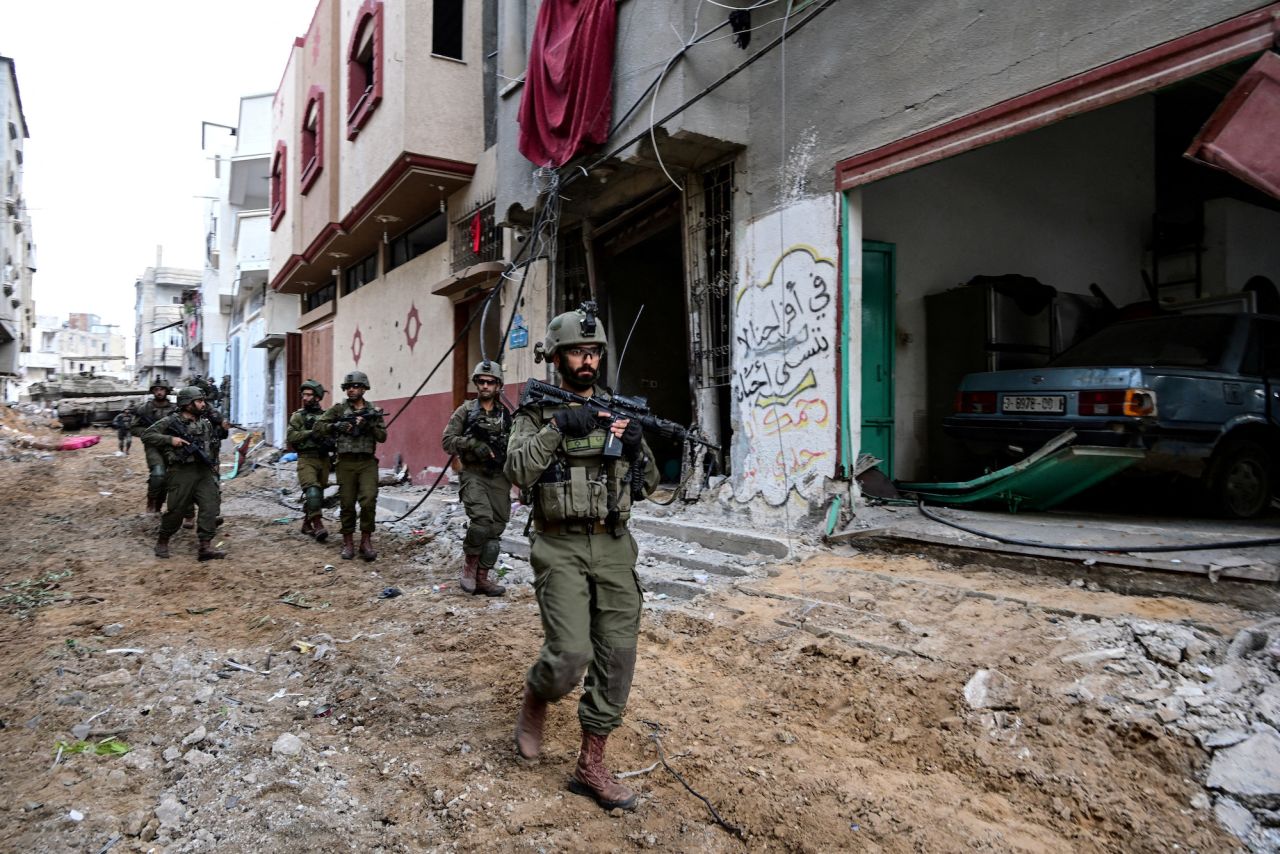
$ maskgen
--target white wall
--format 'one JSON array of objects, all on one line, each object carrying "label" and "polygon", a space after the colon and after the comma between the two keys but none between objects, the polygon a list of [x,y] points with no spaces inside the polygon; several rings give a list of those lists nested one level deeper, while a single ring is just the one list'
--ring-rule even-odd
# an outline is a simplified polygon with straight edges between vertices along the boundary
[{"label": "white wall", "polygon": [[926,411],[925,295],[954,287],[979,274],[1019,273],[1066,292],[1087,293],[1090,283],[1098,283],[1118,306],[1145,298],[1140,272],[1154,204],[1153,99],[1142,97],[872,184],[862,188],[863,238],[896,244],[897,304],[895,475],[915,478],[926,455],[925,419],[942,416]]},{"label": "white wall", "polygon": [[1264,275],[1280,288],[1280,214],[1239,200],[1223,198],[1208,201],[1205,205],[1205,255],[1203,261],[1203,296],[1211,296],[1238,293],[1251,276]]},{"label": "white wall", "polygon": [[743,502],[761,494],[770,505],[783,504],[792,488],[808,499],[821,494],[824,477],[833,477],[838,460],[838,391],[836,383],[836,355],[838,336],[837,211],[833,194],[801,200],[746,226],[733,317],[734,328],[732,398],[734,435],[732,452],[734,497]]}]

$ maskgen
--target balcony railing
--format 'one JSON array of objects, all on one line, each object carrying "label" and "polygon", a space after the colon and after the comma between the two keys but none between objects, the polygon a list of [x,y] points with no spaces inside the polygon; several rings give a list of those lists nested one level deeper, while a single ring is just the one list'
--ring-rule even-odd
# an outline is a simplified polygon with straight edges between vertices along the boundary
[{"label": "balcony railing", "polygon": [[495,204],[493,199],[475,204],[467,214],[453,221],[451,251],[453,272],[455,272],[479,263],[500,260],[502,255],[502,233],[495,223]]}]

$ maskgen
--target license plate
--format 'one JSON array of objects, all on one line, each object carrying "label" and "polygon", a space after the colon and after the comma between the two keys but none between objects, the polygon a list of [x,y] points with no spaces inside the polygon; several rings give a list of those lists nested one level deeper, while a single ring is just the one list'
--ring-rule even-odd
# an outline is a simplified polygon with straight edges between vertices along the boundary
[{"label": "license plate", "polygon": [[1002,397],[1002,413],[1028,413],[1061,414],[1065,412],[1065,397],[1060,395],[1052,396],[1006,395]]}]

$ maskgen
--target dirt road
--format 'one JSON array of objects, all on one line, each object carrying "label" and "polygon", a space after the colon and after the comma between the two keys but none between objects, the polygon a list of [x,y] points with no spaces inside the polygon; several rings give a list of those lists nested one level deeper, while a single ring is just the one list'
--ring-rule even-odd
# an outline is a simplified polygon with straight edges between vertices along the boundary
[{"label": "dirt road", "polygon": [[[261,470],[226,485],[225,561],[197,564],[189,531],[175,538],[168,562],[151,557],[155,520],[144,515],[144,467],[139,449],[122,459],[98,447],[44,461],[0,462],[0,526],[6,613],[0,614],[0,779],[5,850],[96,852],[118,835],[113,851],[816,851],[1224,851],[1240,845],[1219,823],[1203,786],[1209,755],[1194,738],[1189,706],[1178,723],[1154,716],[1163,696],[1155,686],[1194,682],[1197,656],[1209,670],[1236,631],[1260,618],[1221,606],[1174,599],[1140,600],[977,567],[947,568],[918,558],[829,553],[755,577],[688,607],[646,611],[629,721],[610,741],[608,761],[643,793],[635,813],[613,816],[564,788],[579,738],[572,701],[552,707],[545,757],[531,764],[516,759],[510,737],[522,676],[540,644],[538,614],[524,566],[515,567],[512,593],[499,601],[460,596],[453,584],[459,544],[452,531],[412,538],[381,536],[378,562],[346,561],[282,523],[270,472]],[[1185,678],[1142,655],[1144,624],[1182,631]],[[657,761],[659,744],[675,770],[717,809],[729,831]],[[1226,702],[1213,713],[1231,717],[1239,710]],[[392,585],[404,595],[379,598]]]}]

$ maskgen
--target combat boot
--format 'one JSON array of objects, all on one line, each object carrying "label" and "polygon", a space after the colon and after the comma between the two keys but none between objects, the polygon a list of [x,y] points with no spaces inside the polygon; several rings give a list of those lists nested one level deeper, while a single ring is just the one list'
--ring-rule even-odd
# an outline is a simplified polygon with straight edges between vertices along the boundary
[{"label": "combat boot", "polygon": [[526,681],[524,688],[523,702],[517,718],[515,733],[515,742],[518,754],[525,759],[533,759],[539,757],[547,707],[547,702],[536,696]]},{"label": "combat boot", "polygon": [[323,519],[320,514],[316,514],[312,519],[313,535],[318,542],[324,542],[327,540],[328,532],[323,523]]},{"label": "combat boot", "polygon": [[636,796],[632,791],[618,782],[603,764],[605,747],[608,736],[590,732],[584,729],[582,733],[582,742],[576,767],[569,783],[569,789],[575,793],[591,797],[605,810],[619,809],[632,810],[636,807]]},{"label": "combat boot", "polygon": [[359,548],[360,557],[367,561],[374,561],[377,557],[377,553],[372,544],[372,532],[362,532]]},{"label": "combat boot", "polygon": [[170,537],[165,535],[160,535],[157,540],[154,551],[155,557],[166,559],[170,557],[169,546]]},{"label": "combat boot", "polygon": [[473,594],[476,592],[476,585],[479,555],[466,555],[464,558],[464,564],[459,583],[460,587],[464,593]]},{"label": "combat boot", "polygon": [[355,553],[354,538],[354,533],[342,533],[343,545],[340,553],[340,557],[345,560],[350,560],[354,558]]},{"label": "combat boot", "polygon": [[301,529],[301,533],[308,536],[314,536],[315,534],[312,517],[306,516],[304,519]]},{"label": "combat boot", "polygon": [[225,558],[227,554],[223,551],[217,550],[212,547],[210,540],[200,539],[197,556],[198,561],[205,561]]},{"label": "combat boot", "polygon": [[488,575],[491,570],[482,566],[478,566],[475,575],[475,593],[491,597],[503,596],[506,591],[506,587],[488,579]]}]

